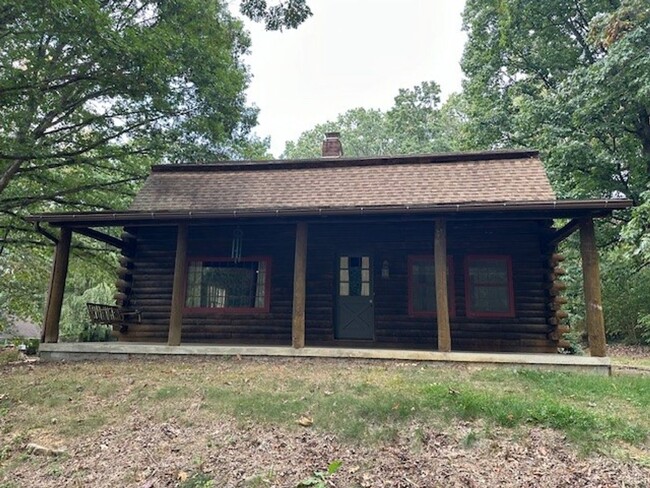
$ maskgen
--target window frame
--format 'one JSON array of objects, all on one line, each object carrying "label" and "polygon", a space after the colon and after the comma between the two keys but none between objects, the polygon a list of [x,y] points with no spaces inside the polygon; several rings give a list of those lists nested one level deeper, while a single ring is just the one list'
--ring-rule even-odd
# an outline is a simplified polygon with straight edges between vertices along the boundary
[{"label": "window frame", "polygon": [[[412,269],[414,262],[421,260],[430,260],[434,263],[434,255],[423,254],[421,255],[408,255],[408,280],[407,284],[408,290],[408,312],[409,316],[414,317],[437,318],[437,303],[434,311],[416,311],[414,308],[414,296],[413,269]],[[448,274],[447,278],[448,310],[450,318],[456,317],[455,289],[454,270],[454,263],[453,256],[447,255],[447,264]],[[434,274],[434,288],[435,286],[435,272]]]},{"label": "window frame", "polygon": [[240,258],[238,262],[265,262],[264,307],[191,307],[187,306],[187,302],[189,281],[189,272],[191,263],[196,262],[223,262],[234,263],[235,261],[231,256],[192,256],[187,258],[187,263],[185,271],[185,278],[184,291],[185,291],[183,311],[187,313],[214,314],[261,314],[270,312],[271,272],[272,266],[272,260],[270,256],[249,256]]},{"label": "window frame", "polygon": [[[512,265],[512,256],[508,255],[480,254],[474,254],[465,256],[464,265],[465,295],[465,313],[468,318],[513,318],[516,316],[515,311],[515,304],[514,287]],[[471,301],[471,290],[470,275],[469,271],[471,262],[482,260],[505,262],[507,270],[507,290],[509,302],[509,310],[501,312],[492,312],[472,310]]]}]

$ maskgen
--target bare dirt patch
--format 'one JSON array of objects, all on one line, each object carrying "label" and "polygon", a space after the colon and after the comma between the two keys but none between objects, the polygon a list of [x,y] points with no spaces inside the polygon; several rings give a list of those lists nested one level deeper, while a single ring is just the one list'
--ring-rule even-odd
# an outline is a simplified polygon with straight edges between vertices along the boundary
[{"label": "bare dirt patch", "polygon": [[[331,478],[331,486],[348,487],[377,487],[558,486],[575,487],[614,486],[639,487],[648,486],[650,469],[597,456],[582,458],[568,447],[561,436],[545,429],[532,429],[516,441],[498,432],[465,448],[458,436],[413,426],[392,442],[370,447],[341,442],[334,436],[308,430],[291,431],[273,426],[239,425],[231,421],[221,420],[184,427],[172,419],[162,424],[153,423],[136,412],[129,420],[105,429],[97,435],[79,439],[70,445],[66,456],[59,460],[34,456],[2,480],[21,486],[66,487],[81,486],[172,487],[200,472],[214,480],[214,486],[227,487],[263,486],[274,487],[293,487],[313,472],[324,469],[331,460],[340,459],[343,467]],[[454,427],[457,433],[471,429],[469,425],[460,424]]]}]

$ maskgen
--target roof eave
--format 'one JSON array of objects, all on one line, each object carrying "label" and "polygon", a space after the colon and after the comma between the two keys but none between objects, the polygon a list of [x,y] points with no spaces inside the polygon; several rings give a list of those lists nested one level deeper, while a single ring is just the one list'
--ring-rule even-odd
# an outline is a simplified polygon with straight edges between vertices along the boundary
[{"label": "roof eave", "polygon": [[143,211],[89,212],[76,213],[38,214],[26,218],[32,222],[45,222],[55,226],[118,226],[143,223],[187,221],[218,220],[283,217],[298,218],[341,216],[398,215],[429,214],[439,216],[452,216],[456,214],[473,214],[496,213],[519,214],[527,212],[545,212],[549,218],[573,217],[583,214],[601,217],[611,214],[612,211],[625,209],[632,206],[632,201],[627,199],[602,199],[598,200],[563,200],[512,202],[466,203],[430,205],[372,206],[362,207],[292,208],[200,210]]}]

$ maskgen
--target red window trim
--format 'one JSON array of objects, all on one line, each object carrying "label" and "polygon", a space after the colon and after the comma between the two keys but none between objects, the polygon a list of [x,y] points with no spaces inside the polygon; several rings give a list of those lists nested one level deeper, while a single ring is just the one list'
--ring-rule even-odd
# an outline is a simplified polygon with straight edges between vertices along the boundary
[{"label": "red window trim", "polygon": [[[466,255],[464,265],[465,289],[465,312],[467,317],[472,318],[510,318],[515,317],[514,288],[513,284],[512,259],[511,255],[485,255],[473,254],[475,255]],[[471,261],[482,260],[505,261],[507,267],[509,304],[509,310],[506,312],[491,312],[475,311],[471,309],[471,289],[469,273],[469,268]]]},{"label": "red window trim", "polygon": [[[413,297],[413,279],[412,266],[415,261],[424,259],[434,261],[434,255],[408,255],[408,314],[412,317],[420,317],[437,318],[437,311],[418,311],[414,310]],[[448,254],[447,259],[448,274],[447,279],[449,316],[453,318],[456,316],[455,305],[455,291],[454,274],[453,257]]]},{"label": "red window trim", "polygon": [[185,272],[185,281],[184,288],[185,292],[183,313],[206,314],[260,314],[270,312],[271,270],[271,265],[272,261],[270,256],[255,256],[243,257],[238,261],[243,262],[265,262],[266,266],[266,272],[264,292],[264,307],[225,307],[221,308],[215,307],[190,307],[186,306],[187,300],[189,265],[193,262],[215,261],[226,262],[234,262],[233,257],[213,256],[192,256],[187,258],[187,266]]}]

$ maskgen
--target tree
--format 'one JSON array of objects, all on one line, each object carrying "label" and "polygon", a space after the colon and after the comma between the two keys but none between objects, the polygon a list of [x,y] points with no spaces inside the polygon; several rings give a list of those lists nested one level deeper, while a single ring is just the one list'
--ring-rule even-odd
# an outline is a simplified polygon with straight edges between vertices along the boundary
[{"label": "tree", "polygon": [[242,0],[240,4],[240,12],[252,20],[259,22],[264,22],[267,30],[281,30],[284,28],[296,28],[309,17],[313,14],[305,0],[289,0],[285,3],[280,1],[274,5],[269,6],[265,0]]},{"label": "tree", "polygon": [[318,125],[302,134],[297,141],[287,143],[283,157],[290,158],[319,157],[320,153],[320,145],[325,132],[340,131],[344,146],[345,156],[366,156],[389,155],[448,151],[457,149],[458,133],[463,122],[463,116],[461,110],[461,99],[458,95],[452,96],[446,104],[440,106],[440,89],[436,82],[424,82],[410,89],[400,89],[393,105],[387,112],[375,109],[356,108],[339,115],[335,121],[329,121]]},{"label": "tree", "polygon": [[[602,242],[607,245],[602,261],[605,309],[634,311],[626,315],[627,325],[621,321],[610,324],[610,330],[628,330],[623,336],[648,337],[647,333],[632,332],[639,328],[650,331],[650,310],[641,283],[650,278],[650,79],[650,6],[646,0],[603,0],[528,2],[513,0],[467,1],[463,21],[469,36],[462,63],[467,78],[464,87],[468,119],[465,144],[474,148],[526,146],[541,149],[553,185],[560,196],[572,198],[623,196],[632,199],[636,206],[632,211],[620,213],[601,225]],[[622,288],[629,293],[621,295]]]},{"label": "tree", "polygon": [[[246,105],[244,91],[250,78],[241,58],[250,45],[240,21],[232,17],[223,3],[217,0],[27,0],[19,2],[0,0],[0,274],[11,277],[0,292],[8,296],[7,288],[13,287],[12,300],[21,295],[30,308],[30,294],[20,294],[18,277],[27,263],[40,271],[40,250],[49,245],[23,221],[26,214],[43,211],[124,209],[153,162],[264,156],[268,143],[250,137],[250,129],[255,123],[257,110]],[[89,247],[89,243],[77,242],[76,247]]]}]

